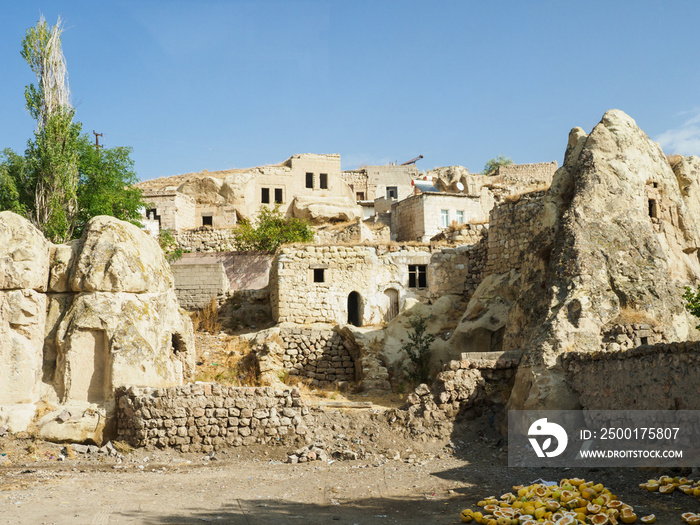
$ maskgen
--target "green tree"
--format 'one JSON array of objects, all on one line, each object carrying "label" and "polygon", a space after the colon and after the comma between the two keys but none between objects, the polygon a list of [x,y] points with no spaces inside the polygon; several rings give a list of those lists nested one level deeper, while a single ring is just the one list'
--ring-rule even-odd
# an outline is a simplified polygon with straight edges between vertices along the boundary
[{"label": "green tree", "polygon": [[29,141],[21,177],[24,185],[33,189],[34,203],[26,210],[31,221],[53,242],[63,242],[71,238],[78,210],[77,199],[78,174],[76,144],[81,128],[80,124],[73,122],[74,110],[70,103],[70,97],[65,60],[61,49],[61,21],[59,17],[56,27],[48,27],[43,15],[37,25],[28,30],[22,42],[21,54],[37,77],[38,85],[30,84],[25,91],[26,107],[37,123],[34,139]]},{"label": "green tree", "polygon": [[123,147],[95,149],[88,136],[81,133],[81,123],[73,122],[74,110],[70,104],[65,62],[60,44],[61,24],[60,17],[56,26],[49,28],[42,16],[36,27],[30,28],[22,42],[22,55],[37,76],[38,85],[28,85],[25,91],[26,107],[37,122],[37,128],[22,157],[8,148],[0,153],[0,210],[11,210],[28,218],[53,242],[62,242],[80,235],[89,219],[97,215],[109,215],[137,224],[144,206],[141,191],[132,185],[138,180],[130,157],[131,149]]},{"label": "green tree", "polygon": [[435,339],[435,336],[426,332],[427,328],[427,318],[419,315],[414,317],[410,320],[411,330],[408,335],[409,341],[402,346],[401,350],[407,354],[413,366],[412,370],[407,368],[408,378],[418,383],[429,383],[431,379],[430,372],[431,346]]},{"label": "green tree", "polygon": [[80,236],[85,225],[93,217],[99,215],[109,215],[140,226],[141,211],[144,206],[142,191],[134,185],[139,180],[134,170],[134,163],[130,156],[132,149],[127,147],[103,148],[98,150],[90,141],[88,135],[82,135],[77,143],[78,167],[80,176],[78,190],[78,212],[75,231],[76,236]]},{"label": "green tree", "polygon": [[487,176],[494,174],[497,169],[501,166],[512,165],[513,161],[509,158],[503,155],[499,155],[499,157],[490,159],[485,165],[482,174]]},{"label": "green tree", "polygon": [[[683,295],[682,296],[685,302],[684,305],[686,310],[690,313],[697,318],[700,318],[700,284],[694,292],[690,287],[686,287]],[[696,329],[700,329],[700,324],[696,326]]]},{"label": "green tree", "polygon": [[240,251],[251,251],[256,250],[274,252],[281,244],[301,242],[311,242],[313,238],[313,231],[306,220],[291,217],[286,219],[281,213],[278,205],[273,208],[264,207],[259,210],[255,227],[248,221],[242,223],[236,228],[234,242],[236,249]]}]

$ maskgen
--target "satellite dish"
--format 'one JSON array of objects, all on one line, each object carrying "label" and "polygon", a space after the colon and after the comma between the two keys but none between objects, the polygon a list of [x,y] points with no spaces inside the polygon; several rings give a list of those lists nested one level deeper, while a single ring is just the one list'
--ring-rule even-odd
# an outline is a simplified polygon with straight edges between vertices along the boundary
[{"label": "satellite dish", "polygon": [[457,188],[460,192],[464,190],[464,184],[461,182],[457,182],[456,186]]}]

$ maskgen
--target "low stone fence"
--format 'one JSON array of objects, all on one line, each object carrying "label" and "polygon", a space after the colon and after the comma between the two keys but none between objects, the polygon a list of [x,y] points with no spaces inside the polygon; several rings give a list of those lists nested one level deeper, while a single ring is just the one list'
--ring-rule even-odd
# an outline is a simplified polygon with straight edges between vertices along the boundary
[{"label": "low stone fence", "polygon": [[117,439],[136,447],[174,448],[182,452],[208,452],[231,446],[246,446],[256,444],[292,443],[305,437],[311,422],[308,408],[301,403],[299,390],[295,388],[280,390],[269,387],[233,387],[217,384],[194,384],[168,388],[150,388],[124,387],[116,391],[117,413]]},{"label": "low stone fence", "polygon": [[672,410],[676,409],[691,410],[700,409],[700,398],[698,394],[700,382],[700,341],[683,342],[646,345],[622,351],[587,353],[571,353],[564,356],[562,363],[571,388],[577,393],[583,408],[597,410]]},{"label": "low stone fence", "polygon": [[342,337],[336,332],[332,330],[317,330],[310,328],[292,328],[279,331],[284,351],[282,358],[284,369],[291,374],[312,379],[311,384],[315,386],[324,387],[335,383],[341,386],[343,382],[348,382],[356,379],[355,361],[350,352],[350,346],[345,344]]}]

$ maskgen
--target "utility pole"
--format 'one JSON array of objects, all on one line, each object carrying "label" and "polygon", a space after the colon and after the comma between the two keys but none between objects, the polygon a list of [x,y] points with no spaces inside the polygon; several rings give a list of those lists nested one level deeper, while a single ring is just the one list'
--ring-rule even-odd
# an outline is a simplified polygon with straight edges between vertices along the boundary
[{"label": "utility pole", "polygon": [[95,146],[97,151],[99,152],[99,149],[103,147],[103,146],[99,144],[99,137],[103,137],[103,133],[98,133],[93,130],[93,134],[95,135]]}]

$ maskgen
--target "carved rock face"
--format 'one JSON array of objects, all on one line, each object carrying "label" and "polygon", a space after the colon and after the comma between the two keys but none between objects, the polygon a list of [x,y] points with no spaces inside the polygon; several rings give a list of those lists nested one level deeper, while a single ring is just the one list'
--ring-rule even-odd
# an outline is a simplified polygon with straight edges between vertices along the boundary
[{"label": "carved rock face", "polygon": [[[153,386],[172,386],[182,384],[194,371],[194,339],[191,321],[180,309],[175,295],[172,273],[157,242],[135,226],[111,217],[96,217],[89,222],[81,240],[54,247],[28,220],[9,212],[1,212],[0,217],[0,424],[8,424],[13,431],[24,430],[33,416],[33,405],[44,395],[50,401],[94,407],[109,417],[115,388],[126,385]],[[65,439],[65,425],[62,432],[51,433]],[[81,440],[84,436],[76,434],[74,439]]]},{"label": "carved rock face", "polygon": [[682,287],[698,279],[700,272],[697,255],[698,237],[696,212],[686,204],[680,185],[659,145],[649,139],[630,117],[618,110],[610,110],[588,136],[579,128],[572,129],[563,167],[556,172],[542,212],[533,227],[534,244],[539,250],[522,265],[523,288],[510,314],[503,350],[522,349],[524,356],[509,403],[509,408],[574,408],[578,399],[568,390],[558,359],[562,353],[571,351],[588,352],[604,349],[603,338],[607,326],[623,321],[625,315],[643,316],[646,322],[664,327],[666,340],[684,340],[691,334],[693,323],[684,310],[681,299]]}]

